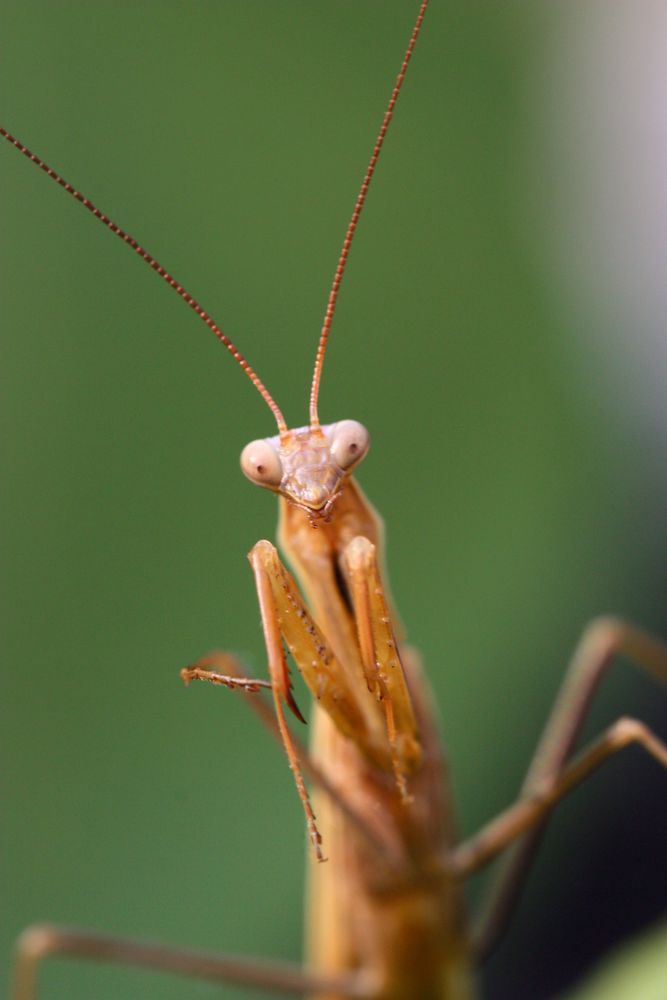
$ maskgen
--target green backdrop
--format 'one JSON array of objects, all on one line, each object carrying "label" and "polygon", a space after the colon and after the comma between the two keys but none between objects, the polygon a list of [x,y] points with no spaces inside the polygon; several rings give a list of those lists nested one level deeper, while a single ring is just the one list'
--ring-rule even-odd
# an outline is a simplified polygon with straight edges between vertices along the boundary
[{"label": "green backdrop", "polygon": [[[30,921],[46,919],[228,951],[298,958],[304,834],[301,810],[283,757],[234,694],[204,687],[182,690],[178,669],[215,645],[237,650],[261,674],[265,665],[247,552],[256,539],[274,536],[275,502],[241,477],[237,456],[247,440],[274,432],[268,410],[201,322],[137,258],[7,145],[2,150],[3,479],[2,964],[18,931]],[[433,1],[351,256],[323,377],[322,419],[356,417],[370,427],[374,445],[359,478],[387,521],[392,586],[411,638],[424,652],[453,765],[462,831],[471,832],[512,799],[569,654],[587,619],[602,611],[619,611],[664,632],[664,534],[654,462],[627,429],[634,385],[608,408],[600,373],[581,374],[570,306],[547,263],[537,76],[554,13],[535,3],[452,4]],[[303,424],[316,338],[343,233],[414,15],[415,4],[390,0],[85,3],[2,0],[1,120],[147,246],[208,308],[258,369],[292,422]],[[632,752],[560,809],[518,919],[485,977],[488,998],[553,997],[625,934],[653,920],[664,904],[665,783],[657,769]],[[63,962],[48,965],[43,997],[232,997],[238,990]],[[654,720],[660,704],[650,684],[619,668],[594,714],[589,735],[624,711]]]}]

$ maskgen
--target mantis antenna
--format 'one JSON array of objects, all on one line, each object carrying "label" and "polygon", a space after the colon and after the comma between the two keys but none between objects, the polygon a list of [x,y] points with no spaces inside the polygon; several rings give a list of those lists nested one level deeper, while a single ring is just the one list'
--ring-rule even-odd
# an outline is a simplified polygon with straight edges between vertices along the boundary
[{"label": "mantis antenna", "polygon": [[384,140],[416,42],[426,11],[428,0],[423,0],[397,77],[383,119],[354,207],[337,264],[329,296],[317,350],[310,396],[310,427],[319,427],[319,420],[317,406],[322,369],[331,325],[350,247]]},{"label": "mantis antenna", "polygon": [[86,197],[0,125],[0,134],[77,200],[116,235],[126,243],[162,278],[167,282],[210,328],[218,339],[229,351],[249,378],[271,410],[275,418],[281,435],[287,431],[287,426],[280,409],[254,370],[232,341],[220,328],[191,294],[146,250],[131,236],[104,214]]}]

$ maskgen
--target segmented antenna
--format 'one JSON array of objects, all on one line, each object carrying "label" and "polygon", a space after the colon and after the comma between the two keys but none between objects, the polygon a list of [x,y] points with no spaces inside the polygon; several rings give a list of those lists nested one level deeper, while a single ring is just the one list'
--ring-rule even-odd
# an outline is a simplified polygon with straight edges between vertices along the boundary
[{"label": "segmented antenna", "polygon": [[314,427],[320,426],[317,407],[322,368],[329,334],[342,278],[348,257],[350,246],[383,143],[407,69],[426,11],[428,0],[422,1],[403,61],[392,92],[354,208],[347,230],[335,272],[326,310],[317,350],[310,396],[310,424]]},{"label": "segmented antenna", "polygon": [[114,233],[132,248],[160,277],[164,279],[197,314],[213,332],[218,339],[229,351],[252,382],[273,413],[281,434],[287,432],[287,426],[280,409],[252,367],[230,339],[218,326],[211,317],[186,289],[149,253],[131,236],[104,214],[87,198],[71,185],[61,176],[0,125],[0,134],[62,187]]}]

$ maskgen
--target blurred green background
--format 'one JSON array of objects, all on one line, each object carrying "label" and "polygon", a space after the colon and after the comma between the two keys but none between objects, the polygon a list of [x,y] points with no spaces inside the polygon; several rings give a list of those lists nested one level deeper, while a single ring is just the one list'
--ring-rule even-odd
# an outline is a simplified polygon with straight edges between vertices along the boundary
[{"label": "blurred green background", "polygon": [[[274,433],[269,411],[201,322],[130,251],[7,145],[2,149],[2,413],[3,433],[2,916],[0,957],[6,971],[12,939],[31,920],[53,920],[188,945],[297,959],[300,952],[304,821],[285,760],[239,698],[202,686],[183,691],[177,670],[215,645],[241,652],[253,673],[266,669],[247,554],[255,539],[274,536],[275,502],[241,477],[237,456],[248,439]],[[610,390],[602,358],[578,334],[604,324],[594,293],[574,303],[553,257],[554,167],[547,155],[555,94],[541,95],[550,43],[578,5],[444,3],[433,1],[351,256],[324,373],[321,418],[356,417],[370,427],[374,445],[359,478],[387,521],[392,588],[413,642],[421,647],[437,695],[453,767],[462,831],[471,832],[513,798],[566,662],[586,620],[603,611],[620,612],[664,633],[665,489],[660,440],[642,437],[633,413],[648,391],[640,378]],[[43,3],[13,0],[1,4],[0,120],[148,247],[211,312],[245,352],[293,423],[303,424],[314,348],[343,233],[415,13],[413,2],[282,2]],[[556,997],[610,947],[663,913],[667,833],[664,774],[632,750],[559,810],[511,933],[484,975],[488,1000]],[[237,997],[239,990],[59,961],[47,966],[43,997]],[[666,698],[629,668],[616,669],[592,715],[589,736],[623,712],[638,715],[667,732]]]}]

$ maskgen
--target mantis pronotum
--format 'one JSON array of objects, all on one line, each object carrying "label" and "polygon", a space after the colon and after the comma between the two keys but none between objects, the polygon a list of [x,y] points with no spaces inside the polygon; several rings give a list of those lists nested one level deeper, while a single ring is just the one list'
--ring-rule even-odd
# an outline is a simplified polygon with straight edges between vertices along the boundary
[{"label": "mantis pronotum", "polygon": [[[326,848],[326,843],[325,845],[325,849],[330,855],[330,852],[328,848]],[[333,509],[332,512],[332,516],[336,515],[335,514],[335,509]],[[333,859],[330,859],[329,864],[331,865]],[[344,416],[345,416],[345,414],[341,415]],[[424,994],[419,994],[422,995]]]}]

